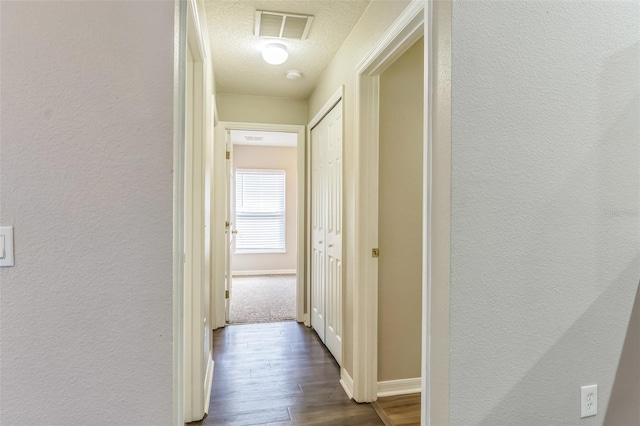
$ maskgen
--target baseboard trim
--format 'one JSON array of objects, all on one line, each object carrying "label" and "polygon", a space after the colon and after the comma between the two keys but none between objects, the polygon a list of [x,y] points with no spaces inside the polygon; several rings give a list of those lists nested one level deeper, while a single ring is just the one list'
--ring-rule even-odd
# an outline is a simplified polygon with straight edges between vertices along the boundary
[{"label": "baseboard trim", "polygon": [[258,270],[236,271],[232,271],[232,276],[246,276],[269,275],[291,275],[296,274],[296,269],[283,269],[279,270]]},{"label": "baseboard trim", "polygon": [[353,380],[346,370],[343,368],[341,368],[341,376],[340,383],[343,388],[349,399],[353,399],[353,389],[354,387]]},{"label": "baseboard trim", "polygon": [[211,396],[212,390],[213,374],[214,370],[214,362],[210,354],[207,365],[207,369],[205,377],[205,381],[204,383],[205,389],[204,411],[205,417],[208,415],[210,407]]},{"label": "baseboard trim", "polygon": [[421,392],[421,377],[416,378],[404,379],[378,382],[377,386],[377,396],[382,397],[417,393]]}]

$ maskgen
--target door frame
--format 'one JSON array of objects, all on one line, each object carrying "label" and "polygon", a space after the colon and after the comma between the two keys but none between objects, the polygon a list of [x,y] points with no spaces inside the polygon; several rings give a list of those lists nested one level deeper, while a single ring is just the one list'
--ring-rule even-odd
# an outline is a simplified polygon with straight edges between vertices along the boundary
[{"label": "door frame", "polygon": [[211,306],[213,319],[212,324],[214,329],[225,326],[225,267],[224,263],[225,229],[226,214],[224,204],[226,187],[228,183],[226,177],[226,132],[232,130],[255,131],[272,131],[292,133],[297,134],[297,228],[296,293],[296,322],[306,322],[305,305],[306,276],[305,259],[305,173],[306,166],[305,126],[299,125],[256,123],[219,121],[215,126],[214,159],[214,198],[213,219],[214,271],[215,275],[212,294]]},{"label": "door frame", "polygon": [[[183,147],[183,197],[179,201],[184,202],[183,213],[183,251],[184,329],[184,422],[200,420],[208,414],[213,373],[213,363],[211,349],[210,310],[208,306],[210,286],[210,263],[208,256],[210,248],[208,208],[210,207],[210,197],[207,168],[209,168],[212,139],[211,126],[213,118],[210,78],[208,63],[209,53],[203,37],[198,8],[194,0],[189,0],[186,6],[186,31],[185,58],[190,54],[192,59],[192,84],[190,94],[188,85],[185,86],[185,114],[188,106],[186,100],[191,100],[191,122],[184,121],[185,131],[191,126],[191,140],[185,136]],[[185,66],[185,72],[190,68]]]},{"label": "door frame", "polygon": [[[353,370],[353,396],[357,402],[373,402],[378,398],[378,262],[371,249],[378,248],[378,221],[379,201],[378,197],[379,173],[379,75],[420,38],[425,34],[425,1],[412,1],[398,18],[357,66],[355,78],[356,85],[355,162],[356,196],[355,200],[356,234],[354,263]],[[424,184],[425,200],[429,197],[431,180],[427,179]],[[428,250],[423,253],[423,276],[425,272],[424,261],[431,254]],[[430,173],[429,163],[425,161],[424,168],[425,177]],[[426,221],[424,235],[429,235],[429,221]],[[425,107],[425,130],[428,126],[428,113]],[[427,381],[423,381],[423,395],[429,392],[424,386]],[[423,277],[423,294],[429,294],[425,287]],[[423,314],[429,309],[428,305],[423,307]]]},{"label": "door frame", "polygon": [[173,124],[173,232],[173,296],[172,300],[173,310],[173,393],[173,416],[172,421],[173,425],[184,424],[184,346],[185,342],[184,323],[184,274],[183,263],[184,241],[184,205],[182,201],[184,196],[184,158],[186,67],[187,11],[187,3],[183,1],[175,1],[174,18],[174,70],[173,89],[174,95]]}]

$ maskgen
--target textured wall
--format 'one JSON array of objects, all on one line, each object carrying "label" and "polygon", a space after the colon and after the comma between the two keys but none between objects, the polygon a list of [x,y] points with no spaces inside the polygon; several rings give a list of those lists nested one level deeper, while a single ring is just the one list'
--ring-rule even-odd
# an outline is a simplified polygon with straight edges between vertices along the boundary
[{"label": "textured wall", "polygon": [[234,145],[234,168],[257,169],[274,169],[286,171],[286,232],[285,237],[286,253],[244,254],[234,254],[232,259],[233,271],[272,270],[296,270],[297,266],[297,164],[297,148],[289,147],[271,147],[240,145]]},{"label": "textured wall", "polygon": [[0,224],[15,226],[15,267],[0,269],[0,359],[0,423],[4,425],[168,425],[172,418],[172,230],[173,32],[174,6],[173,2],[59,2],[2,2],[0,28],[2,75],[1,95]]},{"label": "textured wall", "polygon": [[302,125],[307,125],[307,101],[276,97],[241,95],[222,93],[218,93],[216,98],[218,115],[221,121],[275,124]]},{"label": "textured wall", "polygon": [[414,378],[421,376],[422,262],[422,178],[423,130],[424,42],[421,38],[380,76],[379,194],[379,245],[381,253],[378,263],[378,313],[378,381]]},{"label": "textured wall", "polygon": [[[629,371],[617,372],[640,277],[640,135],[638,119],[640,111],[640,67],[639,44],[640,4],[634,1],[582,2],[547,1],[522,2],[457,1],[453,3],[452,73],[453,77],[452,152],[451,399],[451,425],[595,425],[614,415],[607,412],[616,374],[629,375],[640,369],[639,358],[619,365]],[[599,384],[599,416],[579,420],[579,386]],[[609,405],[619,410],[637,410],[638,399],[618,393],[627,403]]]},{"label": "textured wall", "polygon": [[[345,86],[344,111],[343,122],[344,130],[343,159],[344,163],[343,172],[344,197],[343,210],[345,233],[343,237],[344,309],[344,342],[353,342],[353,328],[350,320],[353,316],[353,291],[354,273],[353,269],[355,241],[355,176],[354,172],[355,156],[354,149],[355,97],[355,83],[356,67],[383,34],[407,6],[410,0],[374,0],[368,7],[323,74],[308,102],[308,123],[342,84]],[[343,367],[352,375],[352,348],[346,344],[343,349]]]}]

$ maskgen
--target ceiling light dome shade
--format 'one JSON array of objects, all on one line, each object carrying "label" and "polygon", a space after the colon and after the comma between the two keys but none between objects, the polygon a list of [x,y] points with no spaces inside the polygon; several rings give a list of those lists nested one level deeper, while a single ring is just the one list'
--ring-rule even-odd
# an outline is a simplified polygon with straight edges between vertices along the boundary
[{"label": "ceiling light dome shade", "polygon": [[278,43],[270,43],[265,46],[262,51],[262,56],[265,61],[270,64],[274,65],[278,65],[283,63],[287,60],[288,56],[288,52],[286,46]]}]

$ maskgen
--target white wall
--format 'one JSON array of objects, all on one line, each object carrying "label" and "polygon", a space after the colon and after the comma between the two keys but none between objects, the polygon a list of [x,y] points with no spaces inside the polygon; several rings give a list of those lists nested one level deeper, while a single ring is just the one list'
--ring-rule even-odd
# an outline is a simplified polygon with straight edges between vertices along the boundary
[{"label": "white wall", "polygon": [[[546,1],[519,2],[457,1],[453,3],[452,55],[452,122],[451,383],[451,425],[596,425],[609,418],[610,424],[639,424],[638,383],[632,384],[627,392],[616,393],[627,402],[610,404],[628,412],[625,423],[608,411],[609,400],[618,384],[614,377],[636,374],[640,361],[622,357],[628,327],[640,329],[629,321],[640,277],[640,135],[638,119],[640,111],[640,3],[632,1],[582,2]],[[599,415],[579,420],[580,385],[599,384]]]},{"label": "white wall", "polygon": [[267,169],[286,170],[286,222],[285,241],[286,253],[240,254],[233,254],[232,265],[234,273],[238,273],[250,271],[267,271],[296,270],[297,254],[297,149],[293,147],[234,145],[233,162],[235,169]]},{"label": "white wall", "polygon": [[15,268],[0,268],[0,359],[0,423],[8,425],[84,425],[88,423],[107,425],[166,425],[172,422],[172,274],[173,42],[174,2],[58,2],[2,2],[0,28],[1,91],[0,224],[15,226]]}]

